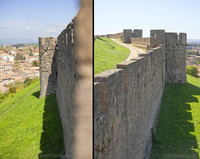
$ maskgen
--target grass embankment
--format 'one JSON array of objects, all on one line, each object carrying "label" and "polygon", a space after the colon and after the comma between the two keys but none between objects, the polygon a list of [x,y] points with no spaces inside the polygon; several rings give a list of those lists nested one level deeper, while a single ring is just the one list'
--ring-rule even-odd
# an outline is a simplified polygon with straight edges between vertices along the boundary
[{"label": "grass embankment", "polygon": [[167,158],[174,159],[181,159],[185,158],[198,159],[200,158],[200,80],[194,77],[187,75],[188,84],[172,84],[166,83],[164,94],[162,99],[162,103],[158,120],[156,134],[153,133],[153,144],[150,159],[163,159]]},{"label": "grass embankment", "polygon": [[61,123],[58,112],[55,94],[47,96],[48,97],[39,98],[39,81],[36,82],[18,92],[12,98],[11,96],[4,100],[0,105],[0,159],[23,159],[52,158],[59,158],[59,155],[63,153],[64,149],[63,137]]},{"label": "grass embankment", "polygon": [[122,46],[112,41],[111,39],[107,38],[95,38],[94,47],[94,74],[97,74],[103,72],[103,71],[116,68],[116,64],[121,62],[125,60],[128,56],[130,54],[130,50],[129,49]]}]

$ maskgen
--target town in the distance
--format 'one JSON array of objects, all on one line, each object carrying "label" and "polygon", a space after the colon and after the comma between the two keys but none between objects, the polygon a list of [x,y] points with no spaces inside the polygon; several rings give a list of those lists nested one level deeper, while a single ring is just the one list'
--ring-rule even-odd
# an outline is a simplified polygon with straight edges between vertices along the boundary
[{"label": "town in the distance", "polygon": [[30,84],[32,80],[36,80],[39,76],[39,51],[38,44],[17,44],[15,45],[1,45],[0,48],[0,98],[4,98],[2,97],[7,96],[10,94],[14,93],[19,90],[26,85]]},{"label": "town in the distance", "polygon": [[186,57],[186,65],[187,67],[192,65],[193,66],[197,68],[198,70],[198,75],[200,78],[200,42],[191,42],[187,44]]},{"label": "town in the distance", "polygon": [[[17,44],[15,45],[0,45],[0,98],[1,98],[17,91],[18,91],[28,83],[30,84],[31,80],[37,80],[39,77],[39,51],[38,44]],[[198,76],[200,76],[200,42],[191,42],[187,44],[186,62],[186,66],[188,66],[192,65],[198,68]]]}]

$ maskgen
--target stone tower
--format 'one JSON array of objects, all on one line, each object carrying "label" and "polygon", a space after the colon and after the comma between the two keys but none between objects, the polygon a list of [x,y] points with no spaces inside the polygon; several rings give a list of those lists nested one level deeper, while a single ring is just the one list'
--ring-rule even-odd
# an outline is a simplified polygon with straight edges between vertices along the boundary
[{"label": "stone tower", "polygon": [[179,35],[176,33],[165,33],[165,47],[166,65],[166,82],[175,83],[185,83],[187,82],[186,75],[186,50],[187,38],[187,34],[185,33],[180,33]]},{"label": "stone tower", "polygon": [[55,92],[56,90],[56,82],[57,84],[56,77],[56,63],[55,54],[56,50],[57,38],[49,37],[43,38],[45,37],[39,37],[39,49],[40,67],[40,97],[43,97]]},{"label": "stone tower", "polygon": [[123,29],[123,42],[126,43],[131,43],[132,31],[132,29]]}]

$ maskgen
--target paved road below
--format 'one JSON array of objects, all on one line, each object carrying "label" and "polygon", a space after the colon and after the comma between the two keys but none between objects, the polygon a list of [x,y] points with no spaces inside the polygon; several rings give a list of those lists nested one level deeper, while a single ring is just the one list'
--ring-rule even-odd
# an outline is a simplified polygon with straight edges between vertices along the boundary
[{"label": "paved road below", "polygon": [[135,57],[138,57],[139,54],[145,52],[145,50],[143,50],[133,46],[134,45],[124,43],[118,39],[115,39],[111,38],[111,40],[112,40],[120,45],[121,45],[128,48],[131,52],[130,53],[128,57],[125,61],[128,61]]}]

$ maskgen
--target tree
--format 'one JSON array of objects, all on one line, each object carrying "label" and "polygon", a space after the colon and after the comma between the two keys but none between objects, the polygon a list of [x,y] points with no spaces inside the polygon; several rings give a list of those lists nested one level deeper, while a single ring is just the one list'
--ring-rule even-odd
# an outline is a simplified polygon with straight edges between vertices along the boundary
[{"label": "tree", "polygon": [[31,63],[33,67],[38,67],[39,66],[39,62],[35,60]]},{"label": "tree", "polygon": [[26,78],[24,82],[25,86],[27,86],[31,84],[32,80],[33,79],[27,78]]},{"label": "tree", "polygon": [[193,76],[198,77],[198,70],[196,66],[191,65],[186,68],[186,73]]},{"label": "tree", "polygon": [[15,55],[15,60],[24,60],[24,58],[23,54],[17,53],[16,57]]},{"label": "tree", "polygon": [[32,52],[28,55],[30,56],[33,56],[34,54]]},{"label": "tree", "polygon": [[9,88],[9,94],[14,93],[16,93],[16,88],[12,86]]}]

